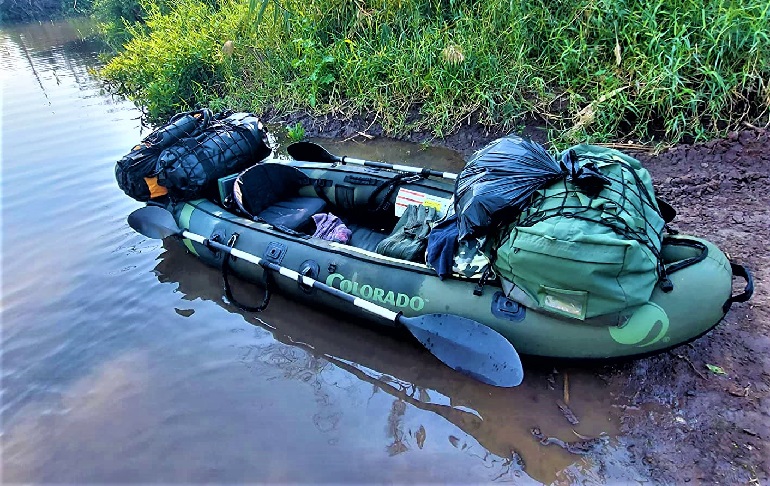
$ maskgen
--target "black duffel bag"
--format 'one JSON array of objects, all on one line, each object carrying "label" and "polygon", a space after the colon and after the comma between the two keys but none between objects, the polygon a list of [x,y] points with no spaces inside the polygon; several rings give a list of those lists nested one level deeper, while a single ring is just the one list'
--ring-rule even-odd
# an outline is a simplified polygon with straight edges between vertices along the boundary
[{"label": "black duffel bag", "polygon": [[210,123],[212,115],[210,110],[205,109],[191,112],[180,113],[171,118],[167,124],[151,133],[146,137],[127,154],[116,163],[115,174],[118,185],[127,195],[139,201],[147,202],[151,199],[166,195],[167,190],[157,184],[157,177],[161,168],[158,163],[158,158],[163,150],[184,138],[197,136]]}]

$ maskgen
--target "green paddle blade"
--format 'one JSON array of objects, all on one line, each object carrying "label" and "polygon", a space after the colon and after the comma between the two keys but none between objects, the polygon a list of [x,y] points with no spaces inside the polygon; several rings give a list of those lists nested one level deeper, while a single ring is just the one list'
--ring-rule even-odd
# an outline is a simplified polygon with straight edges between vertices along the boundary
[{"label": "green paddle blade", "polygon": [[399,316],[398,322],[402,324],[435,356],[450,367],[479,381],[499,387],[517,387],[523,381],[523,367],[519,356],[512,344],[496,331],[473,320],[459,316],[446,314],[429,314],[410,318]]},{"label": "green paddle blade", "polygon": [[128,217],[128,222],[131,228],[143,235],[149,238],[156,239],[161,239],[175,235],[179,235],[183,232],[176,223],[172,214],[165,209],[157,206],[147,206],[133,211]]}]

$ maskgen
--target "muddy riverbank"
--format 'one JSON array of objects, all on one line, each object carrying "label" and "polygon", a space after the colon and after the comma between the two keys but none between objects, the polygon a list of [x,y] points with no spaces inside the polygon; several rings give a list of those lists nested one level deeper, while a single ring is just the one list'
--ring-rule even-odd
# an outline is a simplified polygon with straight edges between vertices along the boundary
[{"label": "muddy riverbank", "polygon": [[[672,226],[679,231],[713,240],[736,261],[749,267],[754,275],[756,290],[751,303],[735,305],[722,324],[706,336],[663,354],[629,363],[596,368],[596,373],[607,380],[610,388],[622,390],[615,398],[617,407],[622,410],[622,435],[619,442],[628,449],[626,466],[655,482],[673,483],[696,482],[735,484],[764,482],[770,474],[770,374],[770,300],[767,295],[770,230],[770,133],[766,130],[749,130],[729,134],[726,138],[695,145],[679,145],[658,153],[627,150],[642,161],[652,174],[659,196],[671,203],[678,213]],[[303,114],[284,116],[269,114],[266,121],[279,125],[302,123],[308,136],[365,142],[384,135],[375,120],[341,121],[330,116],[318,118]],[[403,138],[408,141],[445,146],[467,156],[501,134],[470,122],[448,137],[437,139],[423,133],[414,133]],[[527,128],[524,133],[541,142],[546,142],[543,129]],[[725,374],[716,374],[706,364],[721,368]],[[735,294],[743,283],[736,281]],[[599,451],[598,464],[604,462]]]},{"label": "muddy riverbank", "polygon": [[[625,397],[631,402],[623,423],[632,455],[653,480],[721,482],[727,484],[746,484],[755,479],[767,479],[770,468],[770,359],[770,302],[767,295],[770,231],[770,201],[768,168],[770,164],[770,134],[766,131],[745,131],[703,144],[677,146],[656,156],[638,155],[652,172],[659,195],[670,202],[679,212],[674,226],[681,231],[710,239],[716,243],[736,261],[748,266],[753,272],[757,288],[750,303],[735,305],[723,323],[707,336],[663,355],[639,361],[618,372],[613,378],[623,385]],[[726,374],[718,375],[710,371],[705,364],[720,366]]]}]

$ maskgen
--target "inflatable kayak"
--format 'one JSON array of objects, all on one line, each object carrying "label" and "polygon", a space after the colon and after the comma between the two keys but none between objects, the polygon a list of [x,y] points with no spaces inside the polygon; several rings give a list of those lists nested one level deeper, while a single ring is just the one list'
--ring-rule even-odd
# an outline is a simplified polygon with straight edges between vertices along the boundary
[{"label": "inflatable kayak", "polygon": [[[474,320],[504,336],[521,354],[544,357],[592,359],[633,357],[655,353],[691,341],[712,329],[725,315],[733,302],[747,301],[754,289],[750,275],[742,266],[732,263],[721,250],[706,240],[684,235],[666,236],[660,253],[674,288],[666,293],[657,287],[647,303],[610,316],[580,320],[537,311],[507,297],[507,289],[499,280],[486,282],[473,272],[457,273],[443,280],[425,263],[383,255],[375,251],[398,227],[398,211],[411,204],[442,208],[454,194],[450,174],[440,178],[427,177],[434,174],[416,169],[417,175],[376,167],[360,167],[334,161],[306,162],[269,159],[251,168],[260,187],[247,187],[252,193],[250,202],[237,208],[232,200],[244,189],[235,184],[236,175],[219,179],[219,196],[167,205],[180,229],[294,271],[345,293],[411,318],[429,314],[454,315]],[[328,293],[294,281],[271,277],[271,271],[194,239],[182,239],[187,249],[208,264],[222,269],[226,277],[231,272],[301,302],[336,309],[377,324],[393,325]],[[346,243],[314,237],[314,214],[334,215],[349,232]],[[746,280],[746,291],[732,296],[732,280],[738,275]],[[226,283],[229,299],[239,292]],[[285,183],[289,173],[294,183]]]}]

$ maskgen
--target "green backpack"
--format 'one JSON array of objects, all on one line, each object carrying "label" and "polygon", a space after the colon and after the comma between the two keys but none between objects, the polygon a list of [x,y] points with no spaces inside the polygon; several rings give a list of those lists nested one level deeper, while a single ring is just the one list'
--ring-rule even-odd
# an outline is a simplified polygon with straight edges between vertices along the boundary
[{"label": "green backpack", "polygon": [[662,234],[665,223],[655,198],[650,175],[637,160],[616,150],[590,145],[578,145],[571,148],[580,166],[593,162],[600,173],[611,181],[594,199],[579,191],[569,180],[562,180],[536,192],[530,205],[513,224],[504,229],[498,236],[494,268],[504,281],[508,296],[529,306],[568,317],[582,320],[620,312],[627,308],[647,303],[658,280],[669,285],[660,257]]}]

